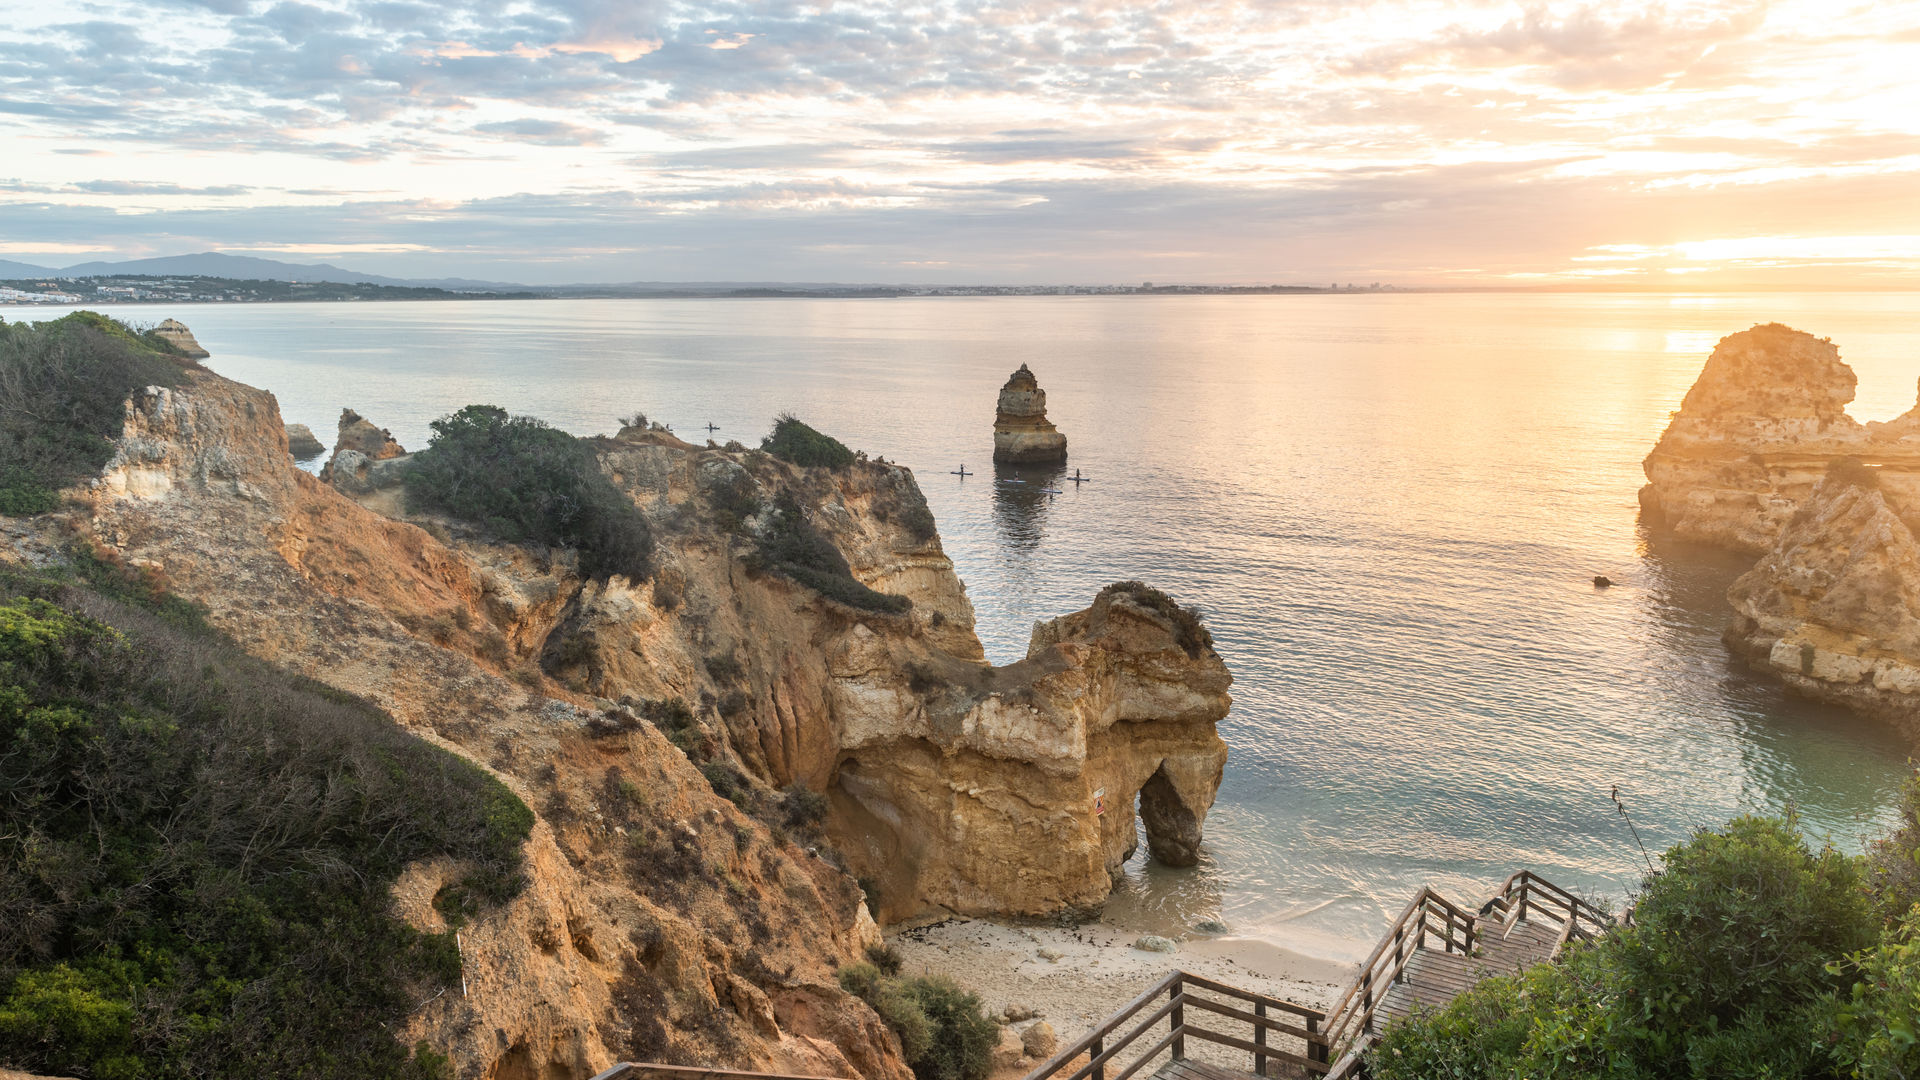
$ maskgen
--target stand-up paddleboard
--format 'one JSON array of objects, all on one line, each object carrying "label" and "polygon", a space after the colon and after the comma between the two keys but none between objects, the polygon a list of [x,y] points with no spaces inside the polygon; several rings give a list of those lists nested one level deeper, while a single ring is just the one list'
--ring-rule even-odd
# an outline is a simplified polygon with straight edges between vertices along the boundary
[{"label": "stand-up paddleboard", "polygon": [[1061,489],[1045,488],[1040,488],[1036,490],[1051,494],[1058,494],[1063,493]]},{"label": "stand-up paddleboard", "polygon": [[977,474],[967,471],[965,468],[963,463],[960,468],[957,470],[950,471],[950,474],[964,477]]},{"label": "stand-up paddleboard", "polygon": [[720,430],[720,427],[709,422],[704,428],[711,433]]},{"label": "stand-up paddleboard", "polygon": [[1024,485],[1026,481],[1018,479],[998,479],[995,483],[1005,485]]}]

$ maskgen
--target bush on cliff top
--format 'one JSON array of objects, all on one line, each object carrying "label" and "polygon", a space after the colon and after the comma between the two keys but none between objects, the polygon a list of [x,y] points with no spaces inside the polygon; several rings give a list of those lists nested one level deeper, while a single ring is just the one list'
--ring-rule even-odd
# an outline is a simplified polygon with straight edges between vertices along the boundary
[{"label": "bush on cliff top", "polygon": [[142,335],[113,320],[91,312],[77,312],[58,320],[35,324],[0,324],[0,514],[18,515],[47,512],[57,504],[57,491],[98,472],[112,456],[112,440],[122,432],[125,399],[133,392],[148,385],[175,385],[192,365],[170,343],[149,332]]},{"label": "bush on cliff top", "polygon": [[762,440],[761,449],[786,462],[805,467],[845,468],[855,460],[855,455],[845,444],[808,426],[790,413],[782,413],[776,418],[772,432]]},{"label": "bush on cliff top", "polygon": [[598,579],[619,573],[638,583],[649,575],[652,550],[651,530],[642,512],[602,473],[591,444],[530,417],[514,417],[494,406],[472,405],[433,422],[429,446],[415,455],[404,479],[409,506],[469,521],[502,541],[566,547],[577,551],[582,574]]},{"label": "bush on cliff top", "polygon": [[1173,625],[1176,642],[1190,658],[1197,658],[1214,646],[1211,634],[1203,624],[1201,611],[1196,607],[1182,607],[1167,594],[1138,581],[1121,581],[1108,586],[1101,591],[1101,596],[1116,594],[1121,595],[1169,620]]},{"label": "bush on cliff top", "polygon": [[860,609],[899,614],[911,610],[910,598],[875,591],[853,577],[849,564],[832,542],[809,522],[792,495],[783,495],[776,499],[771,513],[767,514],[759,535],[753,563],[757,568],[784,576],[834,600]]},{"label": "bush on cliff top", "polygon": [[469,762],[424,743],[363,702],[264,664],[205,632],[47,575],[0,574],[0,915],[0,1061],[40,1072],[103,1078],[441,1076],[446,1063],[431,1053],[410,1054],[393,1036],[420,1002],[458,983],[460,960],[450,935],[423,935],[392,916],[390,888],[407,862],[441,854],[468,861],[475,871],[459,886],[480,904],[517,894],[532,814],[509,790]]},{"label": "bush on cliff top", "polygon": [[[1797,833],[1793,819],[1741,817],[1668,850],[1662,871],[1646,878],[1632,925],[1585,946],[1571,947],[1564,961],[1488,982],[1447,1006],[1391,1027],[1372,1057],[1372,1074],[1380,1080],[1534,1077],[1809,1077],[1846,1075],[1868,1057],[1868,1031],[1904,1026],[1912,1034],[1920,1000],[1890,998],[1886,985],[1920,986],[1920,959],[1907,953],[1869,952],[1880,923],[1856,862],[1828,848],[1814,852]],[[1847,1001],[1854,1001],[1857,1035],[1844,1031]],[[1854,969],[1874,972],[1848,990]],[[1913,1072],[1867,1071],[1852,1075],[1911,1076]]]}]

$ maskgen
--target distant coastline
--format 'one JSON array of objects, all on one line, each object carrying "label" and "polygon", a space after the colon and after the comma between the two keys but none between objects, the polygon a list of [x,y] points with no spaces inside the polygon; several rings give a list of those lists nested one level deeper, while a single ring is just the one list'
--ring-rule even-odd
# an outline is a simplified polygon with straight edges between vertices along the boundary
[{"label": "distant coastline", "polygon": [[[1327,286],[1220,284],[1065,285],[947,285],[941,286],[718,282],[538,285],[477,283],[472,287],[361,281],[298,280],[177,274],[113,274],[69,275],[57,272],[43,276],[0,278],[0,308],[146,304],[598,299],[864,299],[1099,296],[1103,297],[1533,293],[1642,293],[1664,291],[1633,287],[1573,286],[1402,286],[1380,283],[1335,283]],[[1708,289],[1702,292],[1761,292],[1810,290]],[[1910,289],[1855,289],[1811,291],[1914,291]]]},{"label": "distant coastline", "polygon": [[118,274],[0,279],[0,306],[23,306],[182,303],[251,303],[467,300],[735,298],[863,298],[1110,295],[1260,295],[1406,292],[1391,285],[1211,285],[911,286],[775,286],[754,284],[692,283],[685,285],[598,285],[530,286],[495,289],[456,289],[363,282],[299,281],[183,275]]}]

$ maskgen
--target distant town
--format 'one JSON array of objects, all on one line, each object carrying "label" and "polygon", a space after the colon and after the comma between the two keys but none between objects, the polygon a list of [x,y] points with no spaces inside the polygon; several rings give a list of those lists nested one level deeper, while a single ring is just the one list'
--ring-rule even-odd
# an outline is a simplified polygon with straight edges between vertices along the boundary
[{"label": "distant town", "polygon": [[1167,295],[1222,295],[1400,291],[1387,284],[1334,283],[1323,287],[1299,285],[1193,285],[1175,284],[1031,286],[766,286],[734,287],[723,284],[668,285],[662,284],[627,285],[517,286],[504,289],[456,289],[371,283],[313,282],[183,275],[112,274],[83,276],[51,276],[0,280],[0,305],[102,305],[124,303],[228,303],[575,298],[866,298],[968,296]]},{"label": "distant town", "polygon": [[354,283],[249,280],[193,276],[104,275],[0,280],[0,304],[87,304],[193,302],[257,303],[266,302],[470,299],[524,299],[536,296],[533,292],[461,291],[433,288]]}]

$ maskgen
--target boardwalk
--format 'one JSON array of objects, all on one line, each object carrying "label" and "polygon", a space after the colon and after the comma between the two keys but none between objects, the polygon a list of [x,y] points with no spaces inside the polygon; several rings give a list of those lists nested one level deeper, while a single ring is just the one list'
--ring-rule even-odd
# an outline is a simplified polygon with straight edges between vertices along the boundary
[{"label": "boardwalk", "polygon": [[1551,958],[1559,943],[1561,924],[1529,919],[1506,928],[1497,923],[1483,923],[1474,955],[1421,949],[1410,958],[1401,981],[1386,993],[1376,1014],[1375,1031],[1383,1030],[1389,1023],[1407,1016],[1417,1007],[1438,1008],[1490,976],[1511,974]]}]

